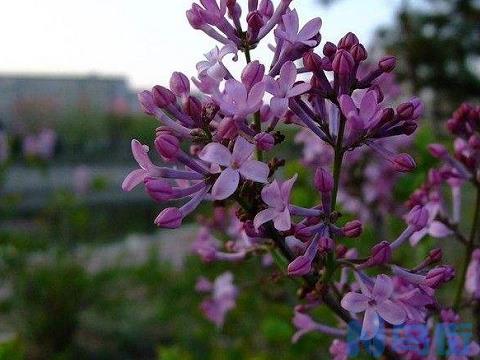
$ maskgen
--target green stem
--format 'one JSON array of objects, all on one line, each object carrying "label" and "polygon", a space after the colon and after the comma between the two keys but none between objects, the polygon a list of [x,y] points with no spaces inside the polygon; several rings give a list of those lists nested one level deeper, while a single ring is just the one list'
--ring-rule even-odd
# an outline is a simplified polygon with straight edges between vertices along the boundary
[{"label": "green stem", "polygon": [[340,115],[340,122],[339,131],[337,139],[334,150],[335,151],[334,160],[333,170],[334,186],[332,193],[332,199],[331,204],[332,210],[335,210],[338,191],[340,179],[341,169],[344,154],[343,147],[343,140],[346,120],[344,116]]},{"label": "green stem", "polygon": [[476,196],[476,203],[472,222],[472,226],[469,239],[467,244],[464,261],[460,277],[456,295],[454,305],[454,309],[457,310],[459,309],[461,303],[467,271],[469,265],[471,261],[472,255],[474,249],[475,241],[477,235],[477,231],[480,226],[480,188],[478,188]]}]

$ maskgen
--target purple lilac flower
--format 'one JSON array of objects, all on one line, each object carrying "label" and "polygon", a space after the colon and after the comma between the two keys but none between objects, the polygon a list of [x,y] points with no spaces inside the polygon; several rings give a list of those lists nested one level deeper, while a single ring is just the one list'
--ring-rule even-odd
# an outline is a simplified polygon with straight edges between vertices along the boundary
[{"label": "purple lilac flower", "polygon": [[295,175],[294,177],[280,184],[275,180],[263,188],[261,193],[262,199],[268,206],[268,208],[260,211],[254,218],[254,227],[257,229],[263,224],[269,221],[273,221],[274,227],[280,231],[286,231],[290,229],[291,225],[291,216],[289,208],[290,193],[297,176]]},{"label": "purple lilac flower", "polygon": [[219,143],[210,143],[200,152],[199,157],[206,162],[223,167],[218,178],[215,182],[212,188],[212,195],[214,199],[219,200],[225,199],[232,195],[236,190],[240,181],[240,176],[248,180],[262,183],[266,183],[269,172],[269,168],[266,164],[259,161],[250,159],[255,147],[254,145],[250,143],[242,137],[238,137],[231,153],[226,147]]},{"label": "purple lilac flower", "polygon": [[480,300],[480,249],[475,249],[472,256],[472,259],[468,267],[465,288],[475,299]]},{"label": "purple lilac flower", "polygon": [[[202,311],[206,318],[213,322],[219,328],[223,326],[227,313],[236,307],[236,299],[238,295],[237,287],[233,283],[233,276],[230,272],[226,272],[216,278],[212,286],[211,297],[204,300],[200,306]],[[202,291],[206,286],[202,286]]]},{"label": "purple lilac flower", "polygon": [[382,274],[377,276],[374,284],[371,290],[366,285],[361,282],[361,293],[351,292],[347,293],[343,298],[341,302],[342,306],[347,310],[353,313],[365,312],[360,339],[365,340],[372,339],[378,332],[380,324],[380,318],[393,325],[400,325],[405,321],[406,317],[405,310],[399,305],[391,299],[394,290],[392,280],[387,276]]}]

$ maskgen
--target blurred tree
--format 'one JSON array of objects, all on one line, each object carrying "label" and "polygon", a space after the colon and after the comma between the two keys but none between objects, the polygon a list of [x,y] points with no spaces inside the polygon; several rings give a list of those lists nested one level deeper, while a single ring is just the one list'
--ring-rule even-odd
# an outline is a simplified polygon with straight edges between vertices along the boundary
[{"label": "blurred tree", "polygon": [[461,102],[480,96],[479,62],[480,50],[480,2],[476,0],[429,0],[425,2],[425,9],[413,5],[407,0],[403,0],[396,22],[390,29],[382,29],[378,32],[379,40],[379,45],[398,56],[399,62],[398,72],[400,78],[410,84],[414,93],[426,93],[431,99],[431,115],[433,120],[445,119]]},{"label": "blurred tree", "polygon": [[[393,25],[379,29],[373,50],[377,47],[397,56],[398,60],[397,72],[399,80],[409,85],[413,93],[422,95],[429,103],[430,115],[433,120],[444,120],[461,102],[480,97],[480,0],[474,0],[402,0],[400,7],[397,12],[396,20]],[[330,4],[336,0],[320,0],[324,4]]]}]

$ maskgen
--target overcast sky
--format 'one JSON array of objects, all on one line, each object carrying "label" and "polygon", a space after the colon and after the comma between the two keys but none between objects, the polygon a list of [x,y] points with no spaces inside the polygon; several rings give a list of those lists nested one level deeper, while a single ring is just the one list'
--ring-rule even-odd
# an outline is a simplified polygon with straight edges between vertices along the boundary
[{"label": "overcast sky", "polygon": [[[191,29],[185,18],[185,12],[191,4],[190,0],[0,0],[0,72],[17,73],[21,72],[36,73],[90,74],[125,75],[135,88],[149,87],[158,83],[166,83],[172,71],[179,70],[186,72],[189,76],[194,75],[195,63],[201,59],[203,54],[214,46],[215,42],[197,31]],[[309,17],[320,16],[323,21],[321,32],[322,42],[326,39],[336,42],[340,36],[348,31],[354,31],[364,43],[368,44],[374,30],[380,25],[392,22],[398,0],[343,0],[328,8],[320,6],[317,0],[294,0],[292,4],[298,10],[303,24]],[[268,53],[258,50],[253,57],[263,56]],[[247,0],[239,0],[242,5]]]}]

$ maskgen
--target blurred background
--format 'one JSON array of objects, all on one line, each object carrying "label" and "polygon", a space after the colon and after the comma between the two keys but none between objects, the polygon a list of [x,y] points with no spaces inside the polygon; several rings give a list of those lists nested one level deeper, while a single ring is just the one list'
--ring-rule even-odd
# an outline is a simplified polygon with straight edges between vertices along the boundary
[{"label": "blurred background", "polygon": [[[195,65],[216,43],[189,27],[184,14],[191,4],[189,0],[96,0],[73,1],[51,0],[5,0],[0,3],[0,27],[2,54],[0,61],[0,274],[0,359],[262,359],[319,358],[321,348],[328,348],[328,340],[314,334],[290,346],[292,307],[295,302],[295,284],[276,276],[274,268],[267,270],[256,260],[232,267],[241,291],[236,309],[230,314],[223,330],[203,318],[198,308],[203,296],[194,292],[197,276],[204,275],[211,279],[231,266],[202,264],[189,250],[198,230],[193,221],[175,232],[158,231],[152,223],[159,209],[141,190],[125,194],[119,187],[125,175],[136,166],[129,151],[132,137],[146,143],[152,142],[156,121],[141,114],[135,94],[156,84],[166,84],[173,70],[195,76]],[[417,94],[427,102],[427,113],[414,143],[419,170],[415,174],[395,180],[393,187],[395,199],[402,203],[423,180],[432,161],[424,147],[435,138],[444,139],[443,122],[464,100],[478,101],[480,94],[480,1],[472,0],[295,0],[302,23],[314,16],[322,17],[322,41],[337,42],[348,30],[356,33],[374,59],[384,53],[396,55],[400,61],[392,84],[402,90],[402,99]],[[296,190],[294,200],[300,205],[312,202],[308,184]],[[285,168],[286,175],[300,173],[300,182],[308,177],[299,160]],[[380,214],[388,235],[397,233],[402,224]],[[255,58],[268,57],[268,50],[257,50]],[[284,151],[302,156],[300,146]]]}]

